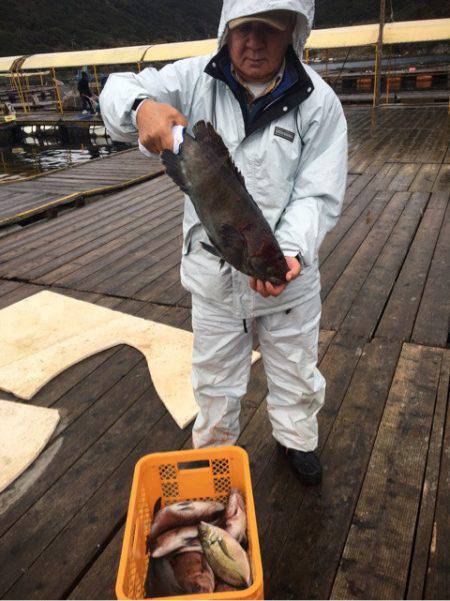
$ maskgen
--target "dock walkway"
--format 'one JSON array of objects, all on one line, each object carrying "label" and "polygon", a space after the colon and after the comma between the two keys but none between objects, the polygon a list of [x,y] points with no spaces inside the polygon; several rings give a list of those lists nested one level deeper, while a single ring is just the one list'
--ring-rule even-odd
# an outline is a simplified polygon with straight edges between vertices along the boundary
[{"label": "dock walkway", "polygon": [[2,227],[23,222],[41,215],[54,216],[59,209],[75,203],[80,203],[89,197],[125,188],[162,174],[164,170],[159,160],[147,160],[136,148],[116,153],[104,158],[87,161],[68,168],[62,168],[13,181],[0,183],[0,233]]},{"label": "dock walkway", "polygon": [[[320,368],[327,380],[326,406],[320,414],[320,454],[325,476],[320,488],[302,488],[275,446],[265,408],[266,382],[261,361],[253,367],[250,385],[242,406],[240,443],[249,451],[265,576],[265,599],[330,598],[446,599],[449,595],[448,515],[450,418],[448,405],[450,352],[447,348],[448,326],[450,218],[449,200],[450,158],[446,107],[380,108],[375,122],[366,108],[347,109],[350,135],[349,179],[343,214],[336,228],[326,238],[320,252],[323,306],[320,342]],[[61,425],[39,459],[0,497],[0,597],[11,599],[28,598],[112,599],[134,464],[145,453],[190,447],[190,428],[180,431],[157,397],[143,357],[134,349],[122,346],[91,357],[55,378],[34,397],[33,404],[60,409]],[[190,329],[190,301],[179,281],[183,196],[165,174],[48,221],[41,221],[0,239],[0,309],[45,288],[178,327]]]},{"label": "dock walkway", "polygon": [[76,125],[81,127],[95,125],[102,125],[103,121],[99,115],[84,115],[79,111],[75,112],[65,111],[62,114],[58,111],[53,109],[52,110],[42,111],[34,110],[28,113],[20,112],[16,113],[16,118],[15,123],[21,126],[36,125],[52,125],[63,124]]}]

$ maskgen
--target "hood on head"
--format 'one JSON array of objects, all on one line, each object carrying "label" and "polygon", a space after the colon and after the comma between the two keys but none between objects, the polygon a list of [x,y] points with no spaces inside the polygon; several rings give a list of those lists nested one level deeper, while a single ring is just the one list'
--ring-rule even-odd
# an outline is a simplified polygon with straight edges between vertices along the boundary
[{"label": "hood on head", "polygon": [[301,57],[303,48],[311,30],[314,16],[314,0],[223,0],[222,10],[218,33],[219,47],[223,46],[226,40],[227,24],[231,20],[257,13],[275,10],[289,10],[297,13],[297,17],[296,26],[293,33],[293,38],[292,45],[298,56]]}]

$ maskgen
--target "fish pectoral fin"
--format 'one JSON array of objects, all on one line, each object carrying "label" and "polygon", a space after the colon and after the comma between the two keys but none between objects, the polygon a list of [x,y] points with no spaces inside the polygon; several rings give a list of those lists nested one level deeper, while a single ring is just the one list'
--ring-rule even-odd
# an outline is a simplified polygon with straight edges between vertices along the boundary
[{"label": "fish pectoral fin", "polygon": [[221,258],[221,256],[217,249],[212,245],[201,241],[200,243],[203,248],[208,252],[212,254],[217,257]]},{"label": "fish pectoral fin", "polygon": [[218,541],[219,546],[225,555],[230,559],[234,561],[234,559],[230,552],[229,552],[228,548],[224,539],[223,538]]},{"label": "fish pectoral fin", "polygon": [[224,268],[225,263],[225,259],[223,259],[221,255],[215,246],[212,245],[201,241],[200,243],[203,248],[208,252],[217,257],[220,258],[220,269]]},{"label": "fish pectoral fin", "polygon": [[246,246],[246,238],[235,227],[230,224],[224,224],[220,226],[220,236],[222,244],[227,247],[235,247],[240,248]]}]

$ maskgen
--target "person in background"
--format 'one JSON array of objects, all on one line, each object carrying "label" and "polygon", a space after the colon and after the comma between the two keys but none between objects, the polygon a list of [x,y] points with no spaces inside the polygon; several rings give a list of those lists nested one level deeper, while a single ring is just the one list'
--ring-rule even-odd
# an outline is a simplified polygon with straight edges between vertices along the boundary
[{"label": "person in background", "polygon": [[84,71],[82,71],[80,80],[79,80],[77,85],[80,96],[82,103],[82,110],[85,111],[85,110],[93,114],[95,111],[93,106],[92,97],[92,93],[90,89],[89,81],[87,73]]}]

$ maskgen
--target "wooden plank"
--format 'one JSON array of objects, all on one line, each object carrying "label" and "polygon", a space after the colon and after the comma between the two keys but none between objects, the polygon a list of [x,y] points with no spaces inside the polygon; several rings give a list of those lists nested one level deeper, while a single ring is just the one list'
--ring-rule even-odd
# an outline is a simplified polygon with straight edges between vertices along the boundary
[{"label": "wooden plank", "polygon": [[[430,548],[424,595],[424,599],[447,599],[450,588],[449,576],[450,572],[449,545],[450,535],[449,497],[450,489],[450,406],[447,399],[447,412],[444,439],[442,445],[442,453],[436,506],[433,523],[433,531]],[[440,396],[448,399],[449,377],[449,351],[444,351],[445,357],[443,361],[444,367],[441,374],[441,379],[439,392]]]},{"label": "wooden plank", "polygon": [[[146,296],[152,289],[154,281],[168,270],[180,263],[181,256],[182,234],[178,238],[174,239],[163,261],[160,261],[151,266],[151,268],[147,270],[148,265],[145,263],[139,265],[139,273],[136,274],[133,280],[128,280],[120,287],[115,289],[115,293],[126,295],[142,300],[146,300]],[[145,269],[141,270],[142,266]]]},{"label": "wooden plank", "polygon": [[[159,278],[155,280],[149,288],[148,292],[145,296],[147,301],[152,302],[156,302],[166,304],[176,304],[180,300],[180,296],[176,294],[176,289],[174,292],[174,286],[180,285],[180,265],[178,260],[176,265],[170,269],[163,272]],[[185,291],[183,290],[182,297]]]},{"label": "wooden plank", "polygon": [[4,280],[0,278],[0,297],[6,294],[23,285],[22,283],[14,281],[6,280]]},{"label": "wooden plank", "polygon": [[[365,189],[356,196],[351,204],[339,219],[337,225],[326,236],[320,248],[319,254],[320,262],[323,263],[347,233],[350,228],[371,203],[376,195],[375,190],[367,190]],[[367,219],[369,214],[367,211],[365,214]]]},{"label": "wooden plank", "polygon": [[[428,201],[429,195],[422,193],[413,193],[403,213],[368,276],[354,299],[350,308],[343,321],[339,322],[341,330],[350,332],[357,337],[368,339],[372,337],[400,270]],[[325,301],[324,324],[339,320],[328,309],[327,301]],[[343,294],[347,294],[344,289]],[[342,313],[338,307],[338,312]]]},{"label": "wooden plank", "polygon": [[115,588],[115,581],[119,566],[120,557],[125,528],[123,525],[118,532],[114,534],[112,540],[108,541],[105,548],[100,548],[101,553],[88,570],[78,582],[74,582],[70,591],[66,598],[70,599],[91,600],[116,599]]},{"label": "wooden plank", "polygon": [[415,178],[412,182],[410,186],[410,191],[416,191],[431,192],[433,188],[435,181],[440,169],[440,164],[424,163],[420,168]]},{"label": "wooden plank", "polygon": [[368,469],[331,594],[332,599],[387,598],[397,599],[404,597],[421,493],[441,363],[441,354],[439,350],[405,344],[403,348],[372,453]]},{"label": "wooden plank", "polygon": [[29,296],[43,289],[42,288],[34,285],[21,282],[19,285],[9,292],[4,295],[0,298],[0,309],[4,308]]},{"label": "wooden plank", "polygon": [[450,165],[446,164],[442,164],[440,169],[436,180],[433,186],[433,192],[439,192],[448,193],[450,188]]},{"label": "wooden plank", "polygon": [[447,148],[444,159],[443,158],[443,163],[449,164],[450,162],[450,145],[447,145]]},{"label": "wooden plank", "polygon": [[325,259],[321,265],[322,289],[322,298],[325,298],[342,273],[354,254],[357,250],[394,194],[390,192],[378,192],[375,197],[369,208],[367,213],[360,216],[349,230],[342,241],[329,256]]},{"label": "wooden plank", "polygon": [[380,169],[376,169],[376,174],[373,178],[367,185],[367,189],[372,189],[378,191],[391,190],[395,191],[395,188],[391,188],[390,185],[395,177],[397,176],[401,168],[401,164],[397,163],[385,162]]},{"label": "wooden plank", "polygon": [[355,297],[361,288],[384,246],[392,231],[396,225],[411,194],[397,191],[359,248],[334,286],[328,294],[323,304],[322,325],[325,329],[336,330],[344,319]]},{"label": "wooden plank", "polygon": [[364,346],[363,353],[354,373],[337,417],[321,454],[324,475],[322,486],[310,489],[299,488],[298,494],[290,493],[297,498],[297,510],[289,516],[286,541],[282,547],[277,549],[278,559],[267,578],[267,598],[308,599],[328,599],[363,481],[401,348],[401,343],[384,343],[376,339]]},{"label": "wooden plank", "polygon": [[450,281],[448,269],[448,259],[450,255],[450,205],[446,211],[429,272],[415,322],[412,337],[412,342],[432,346],[445,347],[448,341],[449,327],[449,315]]},{"label": "wooden plank", "polygon": [[398,191],[407,191],[412,182],[415,178],[417,173],[420,169],[421,165],[417,163],[406,163],[401,165],[400,169],[395,177],[393,178],[388,187],[389,190]]},{"label": "wooden plank", "polygon": [[448,201],[448,196],[441,194],[432,194],[426,210],[401,271],[399,275],[380,322],[376,331],[376,336],[388,339],[408,340],[411,334],[420,300],[441,225]]},{"label": "wooden plank", "polygon": [[343,203],[343,214],[347,209],[347,208],[352,202],[366,187],[369,182],[373,179],[374,175],[372,174],[362,173],[364,174],[357,175],[351,184],[348,186]]},{"label": "wooden plank", "polygon": [[[425,475],[422,490],[420,510],[415,538],[408,583],[407,599],[424,599],[429,555],[434,559],[437,547],[437,540],[432,538],[433,533],[435,510],[438,486],[443,490],[448,501],[449,481],[448,471],[442,471],[440,476],[441,455],[449,454],[449,446],[444,443],[443,438],[447,411],[449,387],[450,357],[450,351],[444,351],[438,389]],[[443,553],[444,563],[438,573],[438,582],[445,585],[441,589],[443,599],[448,592],[450,583],[445,575],[449,570],[448,554]],[[442,525],[447,531],[447,538],[439,525],[439,532],[440,554],[450,538],[449,523],[448,519]],[[431,575],[433,570],[429,570],[428,574],[429,584],[437,573]]]}]

